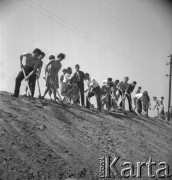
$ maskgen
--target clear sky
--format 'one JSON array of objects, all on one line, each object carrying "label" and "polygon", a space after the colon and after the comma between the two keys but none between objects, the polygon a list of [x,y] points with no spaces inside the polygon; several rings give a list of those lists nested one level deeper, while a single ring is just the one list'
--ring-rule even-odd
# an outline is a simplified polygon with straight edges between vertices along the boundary
[{"label": "clear sky", "polygon": [[[166,57],[172,53],[172,2],[164,0],[71,0],[6,0],[0,2],[0,10],[1,14],[0,25],[0,90],[13,92],[15,83],[15,79],[20,69],[19,57],[21,53],[30,52],[36,47],[42,49],[45,53],[44,64],[42,72],[44,71],[45,64],[48,60],[49,55],[53,54],[56,55],[61,52],[66,53],[66,58],[62,63],[62,69],[71,66],[74,72],[74,64],[80,64],[82,70],[89,73],[101,84],[102,80],[112,77],[114,81],[116,79],[122,80],[124,76],[129,76],[129,82],[137,81],[137,87],[142,85],[142,91],[147,90],[151,98],[154,96],[160,97],[165,96],[165,107],[167,111],[168,95],[168,78],[164,76],[169,73],[169,66],[165,66],[170,59]],[[45,89],[45,83],[41,74],[40,83],[42,90],[42,94]],[[23,81],[20,94],[24,93],[25,82]],[[39,91],[36,88],[36,97]]]}]

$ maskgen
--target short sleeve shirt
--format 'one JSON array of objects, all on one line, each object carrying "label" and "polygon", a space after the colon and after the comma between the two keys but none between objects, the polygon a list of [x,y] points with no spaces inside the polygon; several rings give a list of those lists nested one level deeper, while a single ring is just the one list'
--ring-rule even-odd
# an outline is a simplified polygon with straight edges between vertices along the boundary
[{"label": "short sleeve shirt", "polygon": [[143,95],[143,93],[137,93],[139,94],[135,94],[135,98],[140,99]]},{"label": "short sleeve shirt", "polygon": [[42,67],[43,63],[42,60],[38,59],[35,61],[34,69],[36,69],[36,70]]},{"label": "short sleeve shirt", "polygon": [[63,83],[64,82],[68,83],[71,77],[71,75],[67,73],[64,75]]},{"label": "short sleeve shirt", "polygon": [[26,57],[25,62],[26,62],[26,66],[34,68],[37,58],[32,57],[32,54],[30,53],[26,53],[22,55]]},{"label": "short sleeve shirt", "polygon": [[163,106],[163,102],[162,101],[157,99],[156,102],[157,105],[159,106]]},{"label": "short sleeve shirt", "polygon": [[90,77],[88,81],[88,85],[89,87],[92,86],[92,88],[95,88],[99,86],[99,84],[94,78]]},{"label": "short sleeve shirt", "polygon": [[102,94],[104,95],[111,92],[111,87],[106,85],[103,85],[102,88]]},{"label": "short sleeve shirt", "polygon": [[128,88],[129,84],[126,82],[125,84],[122,80],[119,84],[119,88],[123,91],[124,91]]}]

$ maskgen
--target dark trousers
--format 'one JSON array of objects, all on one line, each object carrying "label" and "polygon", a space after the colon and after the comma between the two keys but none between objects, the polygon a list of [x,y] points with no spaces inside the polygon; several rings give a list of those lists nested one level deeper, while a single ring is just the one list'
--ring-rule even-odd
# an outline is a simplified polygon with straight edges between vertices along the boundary
[{"label": "dark trousers", "polygon": [[142,104],[141,99],[138,99],[137,102],[137,111],[140,115],[142,111]]},{"label": "dark trousers", "polygon": [[[80,93],[81,103],[83,107],[85,103],[84,90],[84,84],[85,83],[81,82],[76,83],[78,84],[78,86]],[[79,99],[78,98],[78,103],[80,103]]]},{"label": "dark trousers", "polygon": [[[14,95],[17,96],[19,95],[20,90],[21,82],[24,78],[23,70],[22,72],[21,70],[16,78],[15,85]],[[29,86],[32,94],[32,98],[34,95],[35,87],[36,77],[36,73],[32,75],[29,79]],[[25,65],[24,69],[26,76],[33,70],[33,68],[26,66]]]},{"label": "dark trousers", "polygon": [[[121,99],[122,99],[124,94],[125,92],[126,91],[122,91],[118,90],[121,97]],[[122,106],[122,100],[121,101],[119,105],[120,105],[121,108]]]},{"label": "dark trousers", "polygon": [[95,95],[96,96],[97,104],[97,109],[100,110],[101,110],[101,95],[102,95],[100,87],[98,85],[98,87],[91,89],[93,90],[89,92],[86,99],[86,107],[89,108],[90,106],[88,98],[90,98],[94,96]]},{"label": "dark trousers", "polygon": [[127,100],[128,98],[129,110],[132,111],[132,101],[131,94],[126,94]]}]

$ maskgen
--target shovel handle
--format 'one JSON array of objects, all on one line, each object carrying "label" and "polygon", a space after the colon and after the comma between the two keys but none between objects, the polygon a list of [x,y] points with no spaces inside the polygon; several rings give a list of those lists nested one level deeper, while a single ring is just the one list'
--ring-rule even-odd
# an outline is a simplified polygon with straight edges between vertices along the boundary
[{"label": "shovel handle", "polygon": [[[32,95],[31,92],[28,81],[27,79],[26,81],[28,89],[30,95]],[[22,70],[25,78],[26,78],[26,76],[24,68],[22,66]]]},{"label": "shovel handle", "polygon": [[41,97],[41,93],[40,89],[39,80],[37,79],[38,88],[39,92],[39,96]]}]

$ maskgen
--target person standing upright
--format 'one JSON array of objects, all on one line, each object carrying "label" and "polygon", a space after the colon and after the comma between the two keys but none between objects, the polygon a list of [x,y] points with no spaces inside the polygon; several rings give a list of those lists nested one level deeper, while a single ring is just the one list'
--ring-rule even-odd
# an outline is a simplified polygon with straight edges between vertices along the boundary
[{"label": "person standing upright", "polygon": [[47,70],[48,68],[51,64],[51,68],[49,72],[50,81],[51,87],[53,88],[54,98],[55,102],[57,98],[58,99],[56,96],[56,92],[59,87],[59,82],[58,73],[62,66],[61,61],[65,59],[65,54],[61,53],[57,55],[57,60],[54,59],[49,62],[46,67]]},{"label": "person standing upright", "polygon": [[[50,65],[46,68],[45,69],[45,75],[44,79],[46,80],[46,89],[43,96],[41,97],[44,98],[48,91],[49,93],[50,98],[51,100],[52,89],[53,89],[51,85],[50,78],[51,65]],[[49,62],[45,64],[47,65],[45,66],[47,66],[48,63],[53,60],[55,60],[55,56],[54,55],[50,55],[49,58]]]},{"label": "person standing upright", "polygon": [[[84,72],[82,71],[80,71],[80,67],[77,63],[75,66],[76,72],[74,73],[73,78],[74,78],[76,83],[77,83],[80,93],[81,103],[82,106],[85,106],[85,102],[84,91]],[[78,100],[78,103],[80,103],[80,100]]]}]

